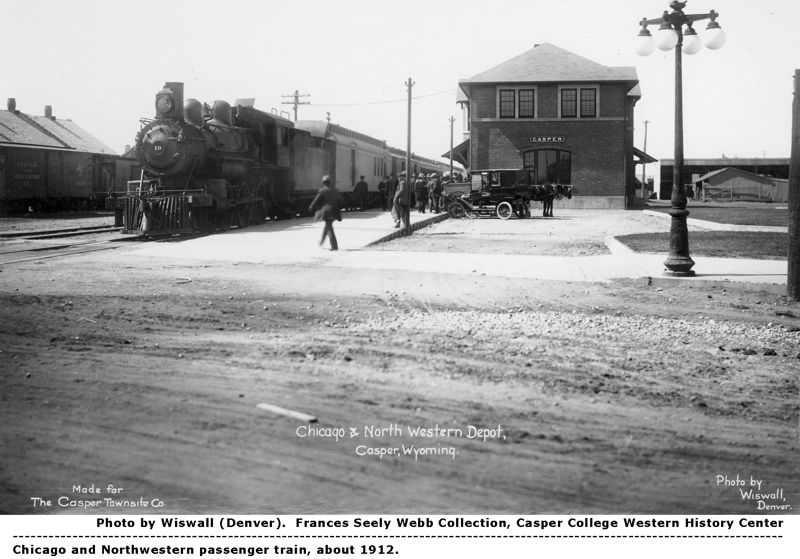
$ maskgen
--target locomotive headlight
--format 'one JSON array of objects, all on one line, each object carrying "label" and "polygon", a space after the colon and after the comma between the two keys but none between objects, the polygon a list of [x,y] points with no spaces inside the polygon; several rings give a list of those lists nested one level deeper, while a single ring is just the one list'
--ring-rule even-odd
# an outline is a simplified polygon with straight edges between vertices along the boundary
[{"label": "locomotive headlight", "polygon": [[172,110],[174,105],[172,97],[167,95],[163,95],[158,97],[156,101],[156,108],[158,113],[161,114],[168,113]]}]

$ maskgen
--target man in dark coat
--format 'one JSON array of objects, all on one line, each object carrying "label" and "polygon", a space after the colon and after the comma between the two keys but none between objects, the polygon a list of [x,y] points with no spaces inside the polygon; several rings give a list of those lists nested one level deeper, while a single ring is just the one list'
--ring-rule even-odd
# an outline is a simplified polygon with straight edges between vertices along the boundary
[{"label": "man in dark coat", "polygon": [[338,243],[333,228],[333,220],[341,221],[340,193],[336,188],[332,186],[332,181],[330,175],[324,175],[321,181],[323,185],[309,207],[310,212],[315,212],[315,221],[325,221],[322,237],[319,243],[321,247],[328,236],[330,239],[330,250],[334,251],[338,251]]},{"label": "man in dark coat", "polygon": [[414,189],[415,199],[418,207],[419,213],[425,213],[426,205],[429,197],[427,185],[424,179],[424,175],[420,173],[416,178],[414,185]]},{"label": "man in dark coat", "polygon": [[367,210],[368,196],[368,184],[364,181],[365,177],[361,174],[359,182],[357,182],[354,188],[354,193],[356,200],[356,204],[358,208],[362,211]]},{"label": "man in dark coat", "polygon": [[380,194],[382,207],[384,211],[388,209],[391,202],[387,199],[387,183],[389,179],[388,175],[384,177],[378,184],[378,190]]}]

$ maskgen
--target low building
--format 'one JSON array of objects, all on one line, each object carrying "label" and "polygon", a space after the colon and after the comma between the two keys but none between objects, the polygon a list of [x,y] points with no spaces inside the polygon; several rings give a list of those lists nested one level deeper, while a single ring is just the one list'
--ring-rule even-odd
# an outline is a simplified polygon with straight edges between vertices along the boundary
[{"label": "low building", "polygon": [[[683,184],[688,187],[695,183],[703,176],[718,170],[729,168],[735,168],[756,175],[761,175],[773,179],[789,179],[790,158],[729,158],[724,156],[720,158],[684,158],[682,176]],[[667,200],[671,198],[673,179],[674,159],[662,159],[660,162],[659,199]]]},{"label": "low building", "polygon": [[727,167],[706,174],[693,181],[693,199],[731,201],[788,202],[788,179],[775,179],[755,174],[739,169],[731,167]]},{"label": "low building", "polygon": [[635,201],[635,164],[656,161],[633,146],[634,106],[640,95],[638,76],[634,67],[607,67],[550,44],[545,43],[479,74],[459,82],[460,94],[458,101],[468,113],[469,138],[453,149],[453,159],[473,170],[500,168],[531,169],[536,184],[551,183],[573,184],[574,196],[567,204],[572,207],[595,208],[629,208]]}]

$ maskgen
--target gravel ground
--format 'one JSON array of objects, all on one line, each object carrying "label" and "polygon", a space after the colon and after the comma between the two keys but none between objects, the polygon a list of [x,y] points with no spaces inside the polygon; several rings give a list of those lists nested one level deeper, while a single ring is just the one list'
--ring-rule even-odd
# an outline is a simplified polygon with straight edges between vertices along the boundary
[{"label": "gravel ground", "polygon": [[0,217],[0,233],[31,232],[45,230],[54,230],[98,226],[114,226],[114,214],[96,214],[66,213],[64,214],[38,214],[34,216],[10,216]]},{"label": "gravel ground", "polygon": [[[130,497],[163,498],[168,513],[608,513],[717,514],[796,513],[800,491],[798,365],[800,361],[800,307],[755,285],[651,285],[633,280],[599,284],[535,281],[500,277],[343,268],[305,264],[272,265],[142,256],[125,244],[117,250],[3,266],[0,276],[0,440],[5,451],[0,462],[0,511],[7,513],[81,513],[80,508],[32,508],[30,498],[67,496],[76,482],[127,486]],[[379,248],[384,251],[451,250],[482,252],[484,230],[496,243],[520,248],[547,234],[537,251],[599,250],[603,236],[663,227],[663,221],[635,214],[559,212],[556,219],[452,221]],[[262,410],[262,403],[313,414],[320,429],[357,429],[359,438],[299,437],[297,420]],[[765,479],[764,490],[784,489],[788,501],[748,499],[718,482],[719,475]],[[462,435],[422,437],[412,429],[438,427],[461,430]],[[398,425],[402,433],[366,437],[367,429]],[[470,427],[504,433],[484,439],[468,436]],[[431,454],[379,454],[411,447]]]}]

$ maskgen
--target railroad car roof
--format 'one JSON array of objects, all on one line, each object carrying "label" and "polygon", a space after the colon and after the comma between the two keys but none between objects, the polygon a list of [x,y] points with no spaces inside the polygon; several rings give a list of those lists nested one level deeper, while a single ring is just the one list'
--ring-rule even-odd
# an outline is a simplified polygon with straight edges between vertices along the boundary
[{"label": "railroad car roof", "polygon": [[[419,155],[415,153],[412,153],[411,160],[420,163],[424,163],[438,166],[449,167],[449,163],[440,161]],[[387,145],[388,150],[392,156],[402,159],[406,158],[407,151]]]},{"label": "railroad car roof", "polygon": [[30,146],[69,150],[92,153],[98,153],[116,155],[115,151],[69,119],[50,118],[43,116],[28,115],[19,111],[1,110],[0,115],[0,145],[25,146]]},{"label": "railroad car roof", "polygon": [[385,141],[380,140],[362,133],[351,130],[340,125],[323,121],[298,121],[295,126],[309,132],[316,137],[325,138],[348,137],[380,147],[386,147]]}]

